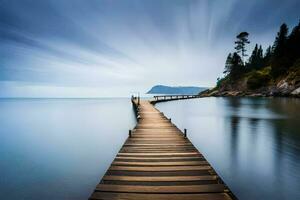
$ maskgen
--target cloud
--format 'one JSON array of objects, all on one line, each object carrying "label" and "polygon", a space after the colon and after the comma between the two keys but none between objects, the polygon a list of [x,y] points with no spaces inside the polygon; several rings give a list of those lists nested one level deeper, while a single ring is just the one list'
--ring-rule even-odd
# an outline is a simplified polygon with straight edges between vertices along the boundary
[{"label": "cloud", "polygon": [[[250,32],[253,44],[257,42],[266,46],[272,42],[278,27],[283,21],[292,24],[297,22],[299,3],[295,0],[288,0],[283,7],[276,7],[280,1],[244,1],[230,0],[225,2],[220,0],[154,1],[138,1],[132,0],[116,1],[76,0],[72,1],[52,0],[37,1],[27,0],[20,1],[13,0],[1,2],[0,7],[0,87],[6,89],[0,91],[0,96],[18,95],[25,94],[35,96],[61,96],[66,95],[77,96],[115,96],[119,94],[128,95],[133,91],[145,92],[155,84],[214,86],[217,77],[221,75],[227,54],[232,51],[234,38],[238,32],[246,30]],[[275,16],[271,21],[269,16]]]}]

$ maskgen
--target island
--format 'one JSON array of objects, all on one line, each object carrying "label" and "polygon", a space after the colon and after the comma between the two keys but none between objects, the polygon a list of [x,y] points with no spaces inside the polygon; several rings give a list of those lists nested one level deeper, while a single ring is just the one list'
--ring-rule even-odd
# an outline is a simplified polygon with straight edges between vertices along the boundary
[{"label": "island", "polygon": [[208,89],[209,88],[204,87],[186,86],[180,86],[176,87],[161,85],[155,85],[157,86],[153,86],[147,93],[148,94],[166,94],[175,95],[173,94],[182,95],[196,95]]}]

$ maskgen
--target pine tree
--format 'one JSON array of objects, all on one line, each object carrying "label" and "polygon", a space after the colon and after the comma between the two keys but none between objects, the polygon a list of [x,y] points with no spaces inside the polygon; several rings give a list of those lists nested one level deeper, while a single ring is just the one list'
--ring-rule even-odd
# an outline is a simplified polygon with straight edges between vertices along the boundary
[{"label": "pine tree", "polygon": [[257,57],[258,55],[258,44],[256,44],[251,56],[249,60],[250,60],[251,63],[253,63]]},{"label": "pine tree", "polygon": [[295,27],[294,28],[288,38],[287,42],[287,46],[288,56],[292,64],[298,59],[300,59],[300,21],[299,24]]},{"label": "pine tree", "polygon": [[223,73],[226,74],[230,73],[231,69],[232,58],[232,54],[230,52],[229,55],[227,57],[225,65],[225,69]]},{"label": "pine tree", "polygon": [[238,41],[235,41],[236,46],[235,48],[237,53],[241,55],[242,61],[244,65],[244,57],[249,56],[246,53],[247,49],[246,51],[246,45],[250,43],[250,41],[248,39],[249,33],[245,32],[241,32],[240,34],[236,36],[237,40]]},{"label": "pine tree", "polygon": [[254,50],[253,50],[248,62],[247,66],[248,70],[250,70],[254,69],[255,63],[257,58],[258,52],[258,44],[256,44]]},{"label": "pine tree", "polygon": [[243,73],[245,68],[244,67],[243,62],[240,56],[235,52],[234,54],[230,53],[227,57],[225,65],[225,69],[223,73],[227,75],[231,80],[235,80],[239,77],[240,77],[242,73]]},{"label": "pine tree", "polygon": [[271,72],[274,78],[281,75],[285,73],[287,69],[290,64],[290,62],[286,54],[287,46],[288,32],[288,28],[286,24],[282,24],[275,40],[273,47],[272,69],[272,71]]},{"label": "pine tree", "polygon": [[262,63],[263,67],[269,66],[271,64],[272,52],[272,48],[270,45],[266,50],[265,55],[264,53]]},{"label": "pine tree", "polygon": [[270,45],[266,50],[266,52],[264,56],[264,60],[266,64],[269,63],[272,56],[272,48]]},{"label": "pine tree", "polygon": [[255,68],[256,69],[260,69],[265,66],[262,65],[264,64],[263,61],[264,57],[263,56],[263,50],[261,44],[258,50],[257,61]]},{"label": "pine tree", "polygon": [[258,44],[256,44],[254,49],[249,59],[249,61],[247,65],[248,70],[257,70],[263,67],[263,50],[261,44],[258,48]]},{"label": "pine tree", "polygon": [[261,60],[263,59],[263,50],[261,44],[258,50],[258,59]]},{"label": "pine tree", "polygon": [[275,40],[273,47],[274,57],[277,58],[282,57],[284,54],[286,46],[288,35],[288,28],[286,24],[282,24]]},{"label": "pine tree", "polygon": [[244,70],[244,64],[240,56],[235,52],[235,54],[234,52],[231,59],[230,68],[230,74],[229,74],[231,78],[232,79],[234,80],[238,78],[243,74]]}]

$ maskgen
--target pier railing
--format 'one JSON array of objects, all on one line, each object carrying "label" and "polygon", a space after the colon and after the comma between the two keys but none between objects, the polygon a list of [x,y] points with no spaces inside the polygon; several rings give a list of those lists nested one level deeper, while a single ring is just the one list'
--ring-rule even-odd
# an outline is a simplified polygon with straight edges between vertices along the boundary
[{"label": "pier railing", "polygon": [[156,102],[169,101],[176,100],[187,99],[198,98],[201,96],[199,95],[161,95],[159,96],[154,96],[154,101],[152,102]]}]

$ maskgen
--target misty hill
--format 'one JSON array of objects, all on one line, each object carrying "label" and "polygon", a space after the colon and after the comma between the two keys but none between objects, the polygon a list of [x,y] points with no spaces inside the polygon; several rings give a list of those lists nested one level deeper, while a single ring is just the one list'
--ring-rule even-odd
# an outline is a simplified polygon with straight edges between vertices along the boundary
[{"label": "misty hill", "polygon": [[149,94],[179,94],[194,95],[198,94],[203,91],[209,89],[207,88],[202,87],[186,86],[173,87],[161,85],[157,85],[153,87],[146,93]]}]

